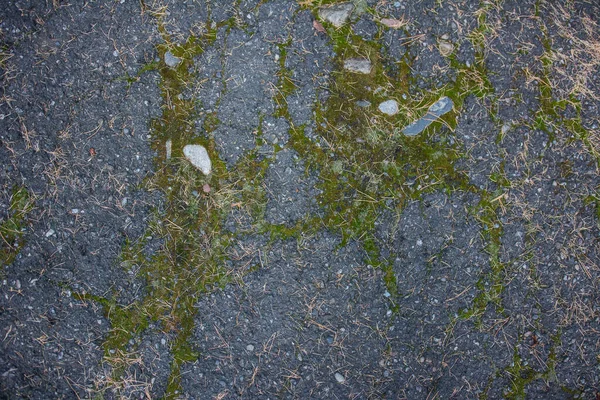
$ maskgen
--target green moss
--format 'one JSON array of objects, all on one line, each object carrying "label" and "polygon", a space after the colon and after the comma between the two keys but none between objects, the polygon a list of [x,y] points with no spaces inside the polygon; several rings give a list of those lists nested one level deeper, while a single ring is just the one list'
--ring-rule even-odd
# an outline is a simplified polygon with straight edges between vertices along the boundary
[{"label": "green moss", "polygon": [[295,91],[297,87],[292,78],[291,72],[285,68],[287,57],[287,49],[291,44],[291,39],[289,39],[284,43],[278,44],[279,54],[279,70],[277,74],[278,77],[277,92],[274,97],[274,101],[277,105],[275,113],[275,117],[284,117],[289,119],[289,116],[287,102],[287,97]]},{"label": "green moss", "polygon": [[[542,70],[540,76],[538,76],[539,100],[540,105],[534,117],[533,127],[543,131],[549,136],[549,143],[555,139],[556,132],[564,129],[573,134],[575,138],[581,141],[587,149],[589,153],[595,160],[598,167],[600,167],[600,148],[597,143],[592,142],[588,130],[584,127],[581,112],[581,100],[573,93],[564,98],[559,98],[556,92],[552,81],[553,57],[552,39],[549,34],[546,27],[542,24],[540,27],[543,34],[542,41],[544,48],[544,52],[540,57],[542,64]],[[567,117],[563,114],[568,107],[574,111],[575,116],[571,117]]]},{"label": "green moss", "polygon": [[[433,90],[423,90],[417,86],[411,72],[409,50],[402,61],[391,67],[384,50],[378,42],[365,40],[353,33],[349,24],[337,29],[324,22],[336,54],[328,100],[324,105],[317,104],[315,110],[318,139],[312,140],[305,136],[303,127],[292,127],[290,144],[307,162],[308,167],[318,172],[321,180],[319,202],[325,212],[322,221],[323,226],[341,233],[344,243],[350,238],[360,239],[372,264],[383,269],[386,288],[395,297],[399,296],[392,264],[380,258],[378,244],[374,237],[375,222],[383,209],[388,208],[399,214],[407,201],[420,199],[424,194],[436,191],[451,192],[457,190],[481,192],[469,184],[467,176],[455,168],[456,161],[465,156],[462,149],[455,141],[452,132],[457,124],[457,116],[467,96],[490,97],[493,89],[482,61],[483,46],[478,54],[478,62],[468,67],[451,56],[450,65],[456,71],[455,80]],[[443,96],[451,97],[456,108],[416,137],[406,137],[400,132],[403,128],[425,114],[429,106]],[[474,309],[481,310],[488,304],[487,297],[498,303],[503,266],[499,263],[499,230],[494,227],[488,237],[490,241],[488,248],[492,262],[492,290],[483,289],[480,302]],[[357,74],[343,69],[344,60],[355,57],[370,59],[372,66],[371,74]],[[378,103],[393,98],[399,103],[400,113],[387,117],[376,110]],[[497,222],[496,208],[482,202],[479,207],[483,212],[482,223]],[[488,29],[483,18],[477,38],[483,40]],[[364,108],[355,103],[360,100],[369,102],[371,107]]]},{"label": "green moss", "polygon": [[1,239],[0,246],[0,265],[5,266],[12,263],[24,244],[23,238],[27,221],[28,215],[34,207],[34,199],[25,187],[14,186],[11,193],[9,212],[8,218],[0,223],[0,235]]},{"label": "green moss", "polygon": [[551,337],[550,351],[546,363],[546,367],[544,371],[537,371],[522,361],[521,357],[517,348],[514,349],[512,364],[503,371],[510,377],[511,385],[505,393],[505,398],[512,400],[519,400],[527,398],[526,393],[527,386],[537,380],[541,379],[547,382],[555,382],[557,378],[555,370],[557,361],[556,358],[556,349],[560,344],[561,333],[560,331]]},{"label": "green moss", "polygon": [[[232,172],[227,171],[224,162],[219,159],[213,139],[208,134],[220,123],[214,114],[205,119],[205,134],[199,135],[193,122],[197,119],[195,100],[185,98],[185,92],[193,78],[192,60],[213,40],[211,36],[200,38],[191,37],[185,44],[174,44],[162,28],[164,43],[157,47],[161,60],[167,50],[182,60],[176,68],[170,68],[160,61],[158,68],[162,81],[161,86],[163,100],[162,115],[151,122],[152,146],[158,154],[155,160],[155,174],[146,181],[147,189],[161,191],[165,202],[155,214],[144,237],[135,243],[125,243],[120,259],[121,265],[130,270],[134,267],[146,282],[146,290],[142,299],[131,305],[123,306],[114,300],[81,294],[81,299],[95,301],[103,306],[112,328],[104,344],[106,352],[105,360],[114,366],[114,378],[120,378],[127,364],[114,355],[136,350],[128,347],[129,340],[143,333],[151,322],[159,322],[163,331],[175,337],[169,345],[173,359],[165,398],[176,398],[180,388],[180,368],[183,363],[194,360],[199,354],[190,341],[194,328],[195,306],[201,295],[230,281],[231,277],[225,266],[227,251],[233,236],[223,229],[223,220],[234,206],[244,208],[249,214],[260,214],[265,192],[257,188],[269,164],[252,153],[243,158]],[[182,147],[191,143],[201,144],[208,149],[214,171],[208,176],[203,175],[183,158]],[[148,237],[162,240],[162,246],[155,254],[146,256],[143,251]],[[166,141],[171,141],[172,159],[166,159]],[[208,193],[203,190],[207,184],[210,189]]]}]

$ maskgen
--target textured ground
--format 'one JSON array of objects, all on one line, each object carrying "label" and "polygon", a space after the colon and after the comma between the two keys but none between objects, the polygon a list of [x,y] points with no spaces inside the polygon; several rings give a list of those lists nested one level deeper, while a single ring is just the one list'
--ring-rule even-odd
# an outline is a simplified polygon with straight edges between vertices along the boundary
[{"label": "textured ground", "polygon": [[[356,0],[351,2],[320,0],[139,0],[7,0],[0,11],[0,398],[323,399],[600,399],[600,5],[595,1]],[[453,101],[454,109],[417,136],[407,137],[401,131],[445,95]],[[212,172],[206,177],[183,156],[184,145],[204,145],[212,161]],[[353,58],[368,60],[372,68],[365,74],[343,68]],[[346,8],[353,12],[336,27],[327,17],[327,12]],[[396,115],[383,114],[377,106],[388,99],[399,105]]]}]

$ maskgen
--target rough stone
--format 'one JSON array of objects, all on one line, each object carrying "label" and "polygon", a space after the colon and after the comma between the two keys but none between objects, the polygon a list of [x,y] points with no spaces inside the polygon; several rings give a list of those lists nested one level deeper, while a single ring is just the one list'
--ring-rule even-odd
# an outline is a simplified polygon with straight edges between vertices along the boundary
[{"label": "rough stone", "polygon": [[440,41],[439,44],[439,50],[441,55],[445,57],[446,57],[452,54],[454,50],[454,48],[453,44],[447,41]]},{"label": "rough stone", "polygon": [[371,72],[372,66],[370,60],[362,58],[352,58],[344,61],[344,68],[349,71],[357,73],[368,74]]},{"label": "rough stone", "polygon": [[378,109],[383,113],[389,115],[394,115],[398,113],[399,109],[397,101],[392,99],[393,100],[388,100],[383,102],[379,104]]},{"label": "rough stone", "polygon": [[211,161],[207,151],[203,146],[199,145],[187,145],[183,148],[183,152],[185,156],[192,164],[206,175],[210,174],[211,170]]},{"label": "rough stone", "polygon": [[166,154],[166,158],[168,161],[171,157],[172,153],[172,140],[168,139],[170,140],[167,140],[165,146]]},{"label": "rough stone", "polygon": [[172,68],[173,68],[177,67],[181,62],[181,58],[175,56],[169,51],[167,51],[164,55],[164,60],[166,65]]},{"label": "rough stone", "polygon": [[319,11],[319,16],[320,18],[329,22],[333,25],[338,28],[344,25],[350,16],[354,8],[354,4],[348,2],[322,8]]}]

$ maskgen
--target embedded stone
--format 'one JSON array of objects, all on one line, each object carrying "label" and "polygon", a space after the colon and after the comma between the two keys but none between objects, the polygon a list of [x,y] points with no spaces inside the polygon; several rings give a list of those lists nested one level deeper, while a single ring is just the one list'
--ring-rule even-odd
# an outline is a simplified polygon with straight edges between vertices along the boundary
[{"label": "embedded stone", "polygon": [[378,109],[383,113],[389,115],[394,115],[398,113],[399,109],[397,101],[392,99],[393,100],[388,100],[383,102],[379,104]]},{"label": "embedded stone", "polygon": [[344,68],[349,71],[352,72],[366,74],[370,74],[372,67],[370,60],[361,58],[352,58],[344,61]]},{"label": "embedded stone", "polygon": [[166,51],[164,55],[164,60],[166,65],[172,68],[174,68],[181,63],[181,59],[172,54],[170,51]]},{"label": "embedded stone", "polygon": [[210,174],[211,170],[211,161],[207,151],[203,146],[199,145],[186,145],[183,149],[184,156],[189,160],[192,165],[193,165],[206,175]]},{"label": "embedded stone", "polygon": [[404,135],[410,136],[414,136],[420,133],[424,130],[433,122],[437,120],[442,116],[452,110],[454,105],[452,101],[449,97],[444,96],[430,106],[426,115],[408,126],[402,131]]},{"label": "embedded stone", "polygon": [[354,8],[354,4],[348,2],[321,8],[318,13],[320,18],[329,22],[337,28],[343,26],[349,18]]}]

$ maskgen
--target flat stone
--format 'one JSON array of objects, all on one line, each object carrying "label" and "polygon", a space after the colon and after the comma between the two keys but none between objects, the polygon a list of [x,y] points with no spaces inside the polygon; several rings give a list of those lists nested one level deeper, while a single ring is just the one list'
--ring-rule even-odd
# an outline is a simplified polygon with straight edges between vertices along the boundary
[{"label": "flat stone", "polygon": [[393,115],[398,114],[399,110],[398,104],[396,100],[388,100],[379,104],[378,109],[383,113],[389,115]]},{"label": "flat stone", "polygon": [[440,54],[445,57],[447,57],[453,53],[454,49],[454,48],[453,44],[447,41],[440,41],[438,46],[439,48]]},{"label": "flat stone", "polygon": [[167,139],[165,146],[166,154],[166,158],[168,161],[171,157],[172,153],[172,142],[170,138],[168,141]]},{"label": "flat stone", "polygon": [[352,72],[366,74],[370,74],[372,67],[370,60],[361,58],[352,58],[344,61],[344,68],[349,71]]},{"label": "flat stone", "polygon": [[181,59],[180,58],[175,56],[169,51],[167,51],[164,55],[164,60],[166,65],[172,68],[174,68],[181,63]]},{"label": "flat stone", "polygon": [[251,352],[254,351],[255,347],[251,344],[250,344],[246,346],[246,350]]},{"label": "flat stone", "polygon": [[369,101],[363,100],[359,100],[355,102],[356,105],[363,108],[366,108],[371,106],[371,103]]},{"label": "flat stone", "polygon": [[353,4],[349,2],[334,5],[327,7],[320,8],[318,14],[320,18],[329,22],[333,25],[338,28],[344,25],[350,16],[354,8]]},{"label": "flat stone", "polygon": [[410,136],[414,136],[420,133],[424,130],[433,122],[437,120],[442,116],[452,110],[454,105],[451,99],[445,96],[437,101],[429,107],[428,111],[425,116],[408,126],[402,131],[404,135]]},{"label": "flat stone", "polygon": [[345,377],[339,373],[336,372],[334,376],[335,376],[336,381],[339,383],[344,383],[345,381]]},{"label": "flat stone", "polygon": [[183,148],[183,152],[186,158],[197,168],[206,175],[210,174],[211,170],[211,161],[207,151],[203,146],[199,145],[187,145]]}]

